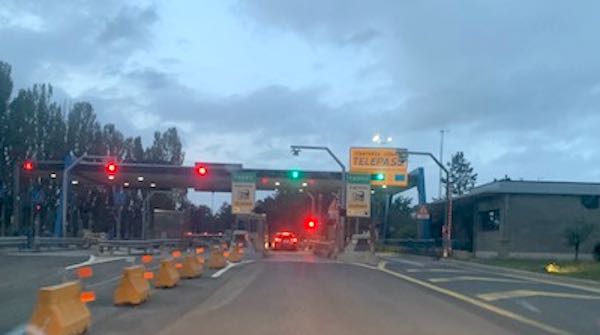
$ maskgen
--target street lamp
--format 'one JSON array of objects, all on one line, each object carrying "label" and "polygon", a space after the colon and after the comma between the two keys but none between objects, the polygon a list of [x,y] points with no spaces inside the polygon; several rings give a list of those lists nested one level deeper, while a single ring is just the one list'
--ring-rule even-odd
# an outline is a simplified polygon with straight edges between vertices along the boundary
[{"label": "street lamp", "polygon": [[338,249],[343,249],[344,239],[343,231],[344,223],[345,210],[346,200],[346,167],[341,161],[328,147],[322,146],[290,145],[291,152],[294,156],[298,156],[301,150],[313,150],[326,151],[336,162],[340,166],[342,174],[341,178],[342,186],[340,192],[340,205],[339,226],[338,233],[336,237]]},{"label": "street lamp", "polygon": [[372,138],[372,142],[379,145],[384,144],[388,144],[392,142],[392,137],[390,136],[384,137],[380,135],[382,134],[377,133],[375,134],[374,134]]}]

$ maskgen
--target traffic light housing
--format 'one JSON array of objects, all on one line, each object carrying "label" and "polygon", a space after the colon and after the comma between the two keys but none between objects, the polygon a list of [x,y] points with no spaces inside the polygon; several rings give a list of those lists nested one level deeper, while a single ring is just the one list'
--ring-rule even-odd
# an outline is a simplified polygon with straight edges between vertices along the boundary
[{"label": "traffic light housing", "polygon": [[374,181],[384,181],[385,179],[385,174],[380,172],[378,173],[371,174],[371,180]]},{"label": "traffic light housing", "polygon": [[27,161],[24,161],[22,167],[24,171],[29,171],[27,172],[33,171],[35,167],[33,161],[29,160],[25,160]]},{"label": "traffic light housing", "polygon": [[108,161],[105,165],[105,171],[107,174],[109,179],[114,179],[115,175],[118,173],[119,167],[117,163],[113,161]]},{"label": "traffic light housing", "polygon": [[203,177],[207,175],[208,173],[208,169],[205,165],[201,164],[196,164],[194,170],[197,175]]},{"label": "traffic light housing", "polygon": [[293,180],[297,180],[302,179],[304,174],[301,171],[297,170],[292,170],[288,172],[288,177]]},{"label": "traffic light housing", "polygon": [[317,230],[318,226],[318,221],[317,219],[313,217],[310,217],[306,219],[304,225],[305,225],[305,229],[309,232],[313,232]]}]

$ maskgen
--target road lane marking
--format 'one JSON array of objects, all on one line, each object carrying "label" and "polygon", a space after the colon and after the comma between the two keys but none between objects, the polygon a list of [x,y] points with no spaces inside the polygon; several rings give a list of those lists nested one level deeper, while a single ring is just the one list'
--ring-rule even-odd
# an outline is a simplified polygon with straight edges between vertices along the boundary
[{"label": "road lane marking", "polygon": [[224,268],[214,273],[211,277],[213,278],[217,278],[219,277],[232,268],[236,267],[237,266],[254,262],[254,260],[245,260],[238,263],[228,263],[228,265]]},{"label": "road lane marking", "polygon": [[72,270],[80,267],[111,262],[123,260],[125,260],[129,262],[133,262],[134,258],[132,257],[100,257],[100,258],[93,256],[95,255],[90,255],[89,259],[83,262],[70,265],[66,267],[65,266],[65,270]]},{"label": "road lane marking", "polygon": [[540,314],[541,314],[541,312],[538,308],[534,306],[530,303],[525,300],[517,300],[516,302],[522,306],[530,311]]},{"label": "road lane marking", "polygon": [[458,276],[456,277],[452,277],[432,278],[426,279],[429,281],[435,283],[445,283],[459,281],[478,281],[490,282],[513,283],[524,283],[526,281],[506,278],[480,277],[478,276]]},{"label": "road lane marking", "polygon": [[482,294],[478,294],[477,297],[483,300],[490,302],[499,300],[516,298],[533,297],[538,296],[543,297],[564,298],[571,299],[594,300],[600,300],[600,296],[559,292],[554,292],[531,290],[512,290],[510,291],[494,292]]},{"label": "road lane marking", "polygon": [[407,269],[406,272],[411,273],[420,273],[424,272],[435,273],[464,273],[465,271],[464,270],[445,268],[440,268],[422,269],[410,268],[412,269]]},{"label": "road lane marking", "polygon": [[540,329],[554,335],[574,335],[568,332],[529,318],[470,297],[454,291],[449,290],[415,278],[411,277],[407,275],[390,270],[384,266],[388,263],[385,261],[380,261],[377,267],[372,266],[360,263],[352,263],[350,264],[374,270],[378,270],[406,281],[429,289],[434,291],[451,297],[478,307],[501,316],[520,322],[535,328]]},{"label": "road lane marking", "polygon": [[402,259],[394,258],[386,258],[387,261],[406,264],[414,266],[423,267],[426,265],[424,264],[419,262]]},{"label": "road lane marking", "polygon": [[[507,272],[502,272],[502,276],[520,279],[539,283],[552,285],[565,287],[589,292],[600,294],[600,288],[593,287],[581,285],[573,283],[568,283],[564,282],[556,281],[552,279],[546,279],[535,277],[536,273],[532,272],[531,276],[525,273],[521,275]],[[455,264],[455,266],[477,272],[481,273],[496,274],[504,269],[498,267],[498,269],[496,270],[472,267],[467,266],[469,265]]]}]

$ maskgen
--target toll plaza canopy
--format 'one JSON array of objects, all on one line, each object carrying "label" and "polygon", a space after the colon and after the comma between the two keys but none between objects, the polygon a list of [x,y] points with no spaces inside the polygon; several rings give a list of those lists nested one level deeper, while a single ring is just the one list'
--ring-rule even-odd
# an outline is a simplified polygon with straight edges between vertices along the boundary
[{"label": "toll plaza canopy", "polygon": [[[256,186],[258,190],[273,190],[283,188],[312,188],[323,192],[336,191],[340,189],[341,183],[341,172],[321,171],[311,171],[264,169],[249,169],[243,168],[242,164],[216,163],[201,163],[205,170],[203,176],[198,173],[195,166],[181,166],[154,164],[130,163],[118,163],[118,171],[110,179],[105,170],[105,163],[97,161],[81,161],[69,172],[69,178],[72,184],[83,185],[117,185],[129,188],[180,189],[192,188],[198,191],[221,192],[230,192],[232,184],[232,175],[238,172],[255,173],[257,178]],[[62,172],[64,168],[64,161],[37,161],[33,170],[28,172],[29,177],[62,179]],[[419,177],[416,170],[409,174],[409,188],[414,186]],[[406,188],[390,188],[386,191],[393,193],[402,191]]]}]

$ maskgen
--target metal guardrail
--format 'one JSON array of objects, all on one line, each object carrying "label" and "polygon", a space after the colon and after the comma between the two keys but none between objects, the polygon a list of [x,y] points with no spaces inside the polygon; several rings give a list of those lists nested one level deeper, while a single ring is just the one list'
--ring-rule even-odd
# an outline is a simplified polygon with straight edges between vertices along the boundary
[{"label": "metal guardrail", "polygon": [[0,248],[7,248],[30,249],[38,250],[42,248],[67,248],[71,247],[82,248],[88,248],[90,244],[88,240],[80,238],[66,238],[44,237],[39,237],[32,239],[25,236],[17,236],[13,237],[0,237]]},{"label": "metal guardrail", "polygon": [[28,244],[28,241],[26,236],[16,236],[14,237],[0,237],[0,248],[26,248]]},{"label": "metal guardrail", "polygon": [[93,245],[97,245],[100,252],[108,251],[112,253],[116,250],[126,249],[129,255],[137,249],[141,249],[145,252],[150,252],[154,249],[169,248],[181,248],[206,247],[213,243],[222,242],[222,239],[214,239],[208,240],[204,238],[162,239],[140,240],[100,240],[85,238],[63,237],[39,237],[32,239],[26,236],[16,236],[12,237],[0,237],[0,248],[7,248],[30,249],[39,250],[43,248],[51,249],[54,248],[89,248]]},{"label": "metal guardrail", "polygon": [[44,247],[49,249],[52,248],[68,248],[72,247],[79,248],[90,248],[90,241],[86,239],[80,238],[74,238],[68,237],[64,238],[60,237],[39,237],[32,240],[32,245],[35,250],[38,250]]},{"label": "metal guardrail", "polygon": [[180,248],[184,249],[190,247],[197,247],[201,246],[206,247],[210,245],[205,240],[197,239],[153,239],[149,240],[113,240],[99,241],[97,244],[99,253],[108,252],[113,255],[115,251],[126,250],[128,255],[140,250],[143,253],[153,253],[157,250],[162,250],[165,248]]}]

